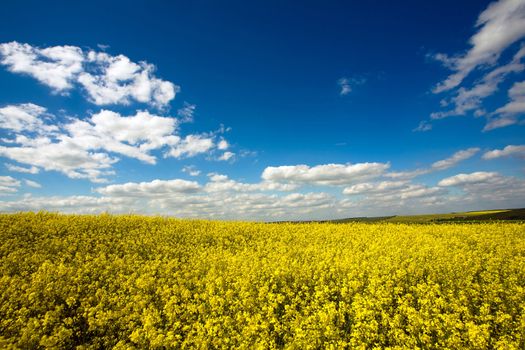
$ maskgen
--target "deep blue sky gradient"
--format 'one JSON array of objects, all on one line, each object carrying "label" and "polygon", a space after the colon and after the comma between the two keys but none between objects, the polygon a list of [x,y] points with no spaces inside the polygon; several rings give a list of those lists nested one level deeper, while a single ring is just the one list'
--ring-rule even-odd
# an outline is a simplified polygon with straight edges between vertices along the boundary
[{"label": "deep blue sky gradient", "polygon": [[[97,48],[97,44],[109,45],[107,52],[114,55],[123,54],[136,62],[145,60],[157,66],[156,76],[181,86],[181,91],[170,105],[173,113],[186,101],[197,105],[195,123],[181,126],[195,131],[215,130],[222,124],[233,129],[226,136],[237,152],[244,150],[255,152],[252,156],[240,158],[234,163],[206,161],[203,157],[195,159],[166,159],[154,166],[147,166],[134,159],[124,159],[115,166],[117,173],[112,182],[148,181],[154,178],[188,177],[179,170],[185,165],[195,164],[205,174],[212,171],[226,173],[233,178],[257,182],[265,167],[278,165],[374,162],[391,162],[393,170],[415,169],[444,158],[461,149],[480,147],[483,151],[525,142],[524,128],[520,124],[483,133],[484,119],[465,116],[436,121],[430,132],[413,132],[414,128],[432,112],[441,110],[438,102],[448,94],[431,94],[432,87],[446,77],[450,72],[427,56],[434,53],[458,54],[468,49],[468,39],[475,33],[474,22],[490,1],[445,1],[222,1],[4,1],[0,6],[0,42],[18,41],[36,46],[73,45],[85,48]],[[68,96],[53,95],[50,90],[33,79],[0,69],[0,105],[30,102],[45,106],[53,113],[63,108],[70,115],[82,116],[101,108],[86,101],[77,89]],[[62,175],[43,172],[36,178],[47,186],[33,191],[40,194],[89,194],[93,185],[86,180],[71,180]],[[498,171],[507,175],[523,176],[523,163],[512,159],[500,159],[489,163],[477,157],[464,162],[462,171]],[[486,109],[497,108],[507,101],[506,92],[514,80],[504,82],[499,92],[485,101]],[[341,97],[337,81],[342,77],[361,79],[365,82],[354,86],[351,93]],[[129,106],[111,106],[112,110],[132,113],[147,106],[133,104]],[[458,173],[457,169],[450,169],[438,174],[424,176],[430,182]],[[467,78],[474,81],[479,75]]]}]

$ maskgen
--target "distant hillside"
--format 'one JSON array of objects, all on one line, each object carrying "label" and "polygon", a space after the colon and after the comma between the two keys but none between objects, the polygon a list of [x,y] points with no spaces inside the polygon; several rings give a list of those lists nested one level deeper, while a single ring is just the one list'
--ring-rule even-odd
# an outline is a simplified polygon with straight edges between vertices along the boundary
[{"label": "distant hillside", "polygon": [[510,220],[525,221],[525,208],[518,209],[504,209],[480,211],[460,212],[456,212],[445,214],[430,214],[420,215],[398,216],[365,217],[348,218],[328,221],[334,223],[357,222],[388,222],[411,223],[453,222],[491,221],[500,220]]}]

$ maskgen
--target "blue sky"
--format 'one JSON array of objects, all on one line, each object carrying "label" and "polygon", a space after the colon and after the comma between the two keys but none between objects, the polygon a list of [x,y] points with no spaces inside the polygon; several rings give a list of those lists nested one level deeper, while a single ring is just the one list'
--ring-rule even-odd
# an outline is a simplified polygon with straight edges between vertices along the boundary
[{"label": "blue sky", "polygon": [[0,14],[0,211],[43,210],[85,213],[109,211],[227,219],[313,219],[468,210],[525,206],[525,82],[525,0],[482,1],[326,2],[188,2],[144,1],[71,3],[55,2],[6,2]]}]

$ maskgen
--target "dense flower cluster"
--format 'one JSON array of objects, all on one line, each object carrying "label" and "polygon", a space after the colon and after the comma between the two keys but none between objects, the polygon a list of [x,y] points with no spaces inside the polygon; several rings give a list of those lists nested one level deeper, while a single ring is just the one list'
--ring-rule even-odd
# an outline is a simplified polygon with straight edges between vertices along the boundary
[{"label": "dense flower cluster", "polygon": [[45,213],[0,215],[0,348],[135,349],[151,348],[248,349],[345,349],[400,348],[449,349],[471,348],[525,349],[525,223],[461,224],[277,224],[197,221],[135,216],[69,216]]}]

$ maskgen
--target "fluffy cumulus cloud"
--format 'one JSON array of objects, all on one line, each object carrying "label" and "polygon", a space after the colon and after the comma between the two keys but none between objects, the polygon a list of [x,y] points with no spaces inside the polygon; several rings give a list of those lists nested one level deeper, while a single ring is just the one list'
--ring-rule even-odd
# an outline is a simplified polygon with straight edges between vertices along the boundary
[{"label": "fluffy cumulus cloud", "polygon": [[504,157],[516,157],[525,159],[525,145],[509,145],[501,149],[497,149],[485,152],[482,157],[482,158],[487,160]]},{"label": "fluffy cumulus cloud", "polygon": [[253,183],[255,184],[238,182],[234,180],[230,179],[226,175],[211,173],[209,175],[210,181],[206,184],[205,189],[208,193],[221,192],[246,192],[269,191],[291,191],[295,190],[300,186],[293,184],[284,184],[265,180],[259,183]]},{"label": "fluffy cumulus cloud", "polygon": [[344,194],[349,195],[357,195],[368,194],[383,193],[386,191],[390,191],[397,190],[403,188],[407,186],[407,181],[380,181],[382,182],[371,183],[367,182],[365,183],[361,183],[347,187],[343,191]]},{"label": "fluffy cumulus cloud", "polygon": [[268,167],[263,171],[262,178],[267,181],[316,185],[342,185],[354,183],[359,181],[377,177],[383,174],[391,166],[387,163],[382,163],[372,162],[370,163],[344,164],[332,164],[320,165],[311,167],[307,165],[279,166],[280,167]]},{"label": "fluffy cumulus cloud", "polygon": [[53,125],[46,123],[42,116],[45,111],[43,107],[25,104],[5,106],[0,113],[0,127],[13,133],[12,138],[4,138],[0,143],[0,155],[27,166],[8,164],[8,170],[35,173],[40,169],[60,172],[71,178],[88,179],[94,182],[104,182],[107,176],[113,175],[112,166],[122,156],[133,158],[148,164],[156,164],[157,158],[153,151],[162,151],[165,157],[190,157],[211,151],[216,147],[217,134],[179,136],[177,118],[154,115],[146,111],[137,111],[134,115],[126,116],[105,109],[84,119],[71,118],[60,125]]},{"label": "fluffy cumulus cloud", "polygon": [[0,43],[0,64],[6,66],[9,71],[27,75],[50,87],[55,93],[65,94],[77,86],[82,88],[91,102],[97,105],[128,104],[134,101],[148,104],[161,108],[168,105],[180,88],[169,81],[161,80],[155,76],[155,66],[144,61],[134,62],[124,55],[113,56],[103,52],[98,52],[93,50],[85,51],[75,46],[55,46],[42,48],[16,42]]},{"label": "fluffy cumulus cloud", "polygon": [[485,206],[495,208],[500,207],[504,208],[519,207],[523,206],[523,198],[525,198],[525,180],[518,178],[509,176],[505,176],[497,172],[481,172],[461,173],[444,179],[439,182],[437,186],[446,187],[453,187],[458,189],[463,193],[455,199],[453,197],[450,201],[459,200],[468,205],[483,203]]},{"label": "fluffy cumulus cloud", "polygon": [[25,104],[13,105],[8,105],[0,108],[0,128],[8,130],[12,132],[20,132],[25,131],[41,133],[59,130],[55,125],[45,125],[42,119],[46,112],[46,108],[30,103],[23,103]]},{"label": "fluffy cumulus cloud", "polygon": [[[524,71],[525,47],[519,48],[514,54],[511,60],[503,64],[499,63],[500,56],[505,51],[521,41],[525,36],[525,2],[517,0],[500,0],[489,5],[479,16],[475,26],[477,31],[470,39],[470,49],[463,54],[452,56],[442,54],[432,55],[435,59],[439,61],[453,72],[433,89],[434,93],[452,92],[452,96],[442,100],[442,107],[452,107],[447,110],[431,113],[431,119],[437,120],[452,116],[461,116],[470,113],[477,117],[483,116],[488,119],[484,131],[519,123],[519,114],[525,112],[521,106],[524,98],[519,83],[509,90],[510,103],[492,112],[487,112],[483,105],[483,100],[497,92],[501,84],[508,78]],[[472,86],[465,86],[465,78],[474,72],[483,72],[481,78],[475,80]]]},{"label": "fluffy cumulus cloud", "polygon": [[[438,180],[435,185],[416,183],[412,178],[388,180],[388,163],[361,163],[350,165],[334,164],[320,165],[312,167],[304,165],[298,166],[268,167],[261,173],[261,181],[252,183],[234,180],[223,174],[210,173],[203,182],[180,179],[157,179],[150,181],[112,184],[95,188],[91,196],[37,197],[27,194],[16,199],[0,201],[0,211],[35,210],[41,209],[93,213],[107,211],[173,215],[179,217],[191,217],[225,219],[266,220],[308,220],[370,215],[387,215],[428,212],[517,206],[524,197],[525,180],[504,176],[496,172],[461,173]],[[477,148],[459,151],[445,159],[433,163],[428,169],[448,169],[478,152]],[[0,180],[0,186],[5,196],[13,196],[20,188],[21,182],[11,177],[5,177]],[[27,187],[37,186],[27,181],[23,181]],[[195,167],[187,167],[186,172],[195,171]],[[322,187],[316,191],[312,191],[311,186]],[[515,154],[514,148],[506,153]]]},{"label": "fluffy cumulus cloud", "polygon": [[205,153],[212,149],[214,145],[213,137],[206,135],[189,135],[184,138],[177,141],[177,142],[170,150],[167,155],[172,157],[179,158],[191,157],[200,154]]},{"label": "fluffy cumulus cloud", "polygon": [[498,178],[499,174],[495,172],[475,172],[468,174],[459,174],[446,178],[442,180],[437,184],[440,186],[462,186],[475,184],[480,183],[486,183]]},{"label": "fluffy cumulus cloud", "polygon": [[[447,193],[445,189],[438,187],[430,187],[425,185],[419,184],[406,183],[402,185],[397,184],[391,186],[387,186],[382,182],[379,183],[365,184],[354,185],[357,187],[355,188],[346,188],[344,193],[348,195],[356,195],[355,191],[357,190],[363,198],[353,202],[356,205],[360,205],[369,206],[374,203],[380,206],[404,206],[408,203],[413,205],[425,200],[422,202],[427,202],[429,198],[435,200],[439,197],[441,197]],[[359,187],[366,187],[370,188],[366,191],[360,192]]]},{"label": "fluffy cumulus cloud", "polygon": [[31,76],[51,88],[56,92],[62,92],[72,89],[75,78],[83,71],[84,54],[80,48],[73,46],[57,46],[45,48],[37,48],[27,44],[23,44],[16,42],[4,43],[0,45],[0,63],[8,67],[11,72],[25,74]]},{"label": "fluffy cumulus cloud", "polygon": [[156,116],[144,111],[138,111],[134,116],[123,116],[114,112],[104,110],[93,115],[88,120],[75,120],[64,126],[73,141],[83,148],[88,149],[102,149],[109,152],[117,153],[149,163],[154,164],[156,160],[149,152],[167,145],[176,145],[181,137],[174,135],[177,125],[177,120],[173,118]]},{"label": "fluffy cumulus cloud", "polygon": [[122,197],[150,197],[161,196],[166,197],[175,194],[196,192],[200,189],[200,185],[196,182],[179,179],[167,180],[157,180],[159,179],[149,182],[133,183],[133,182],[117,185],[110,185],[96,190],[103,195]]},{"label": "fluffy cumulus cloud", "polygon": [[0,156],[8,158],[15,161],[49,171],[56,171],[62,173],[71,178],[76,179],[89,179],[94,182],[103,182],[105,176],[114,174],[110,167],[118,160],[105,153],[97,152],[91,152],[79,145],[68,136],[64,135],[60,139],[54,140],[48,137],[44,137],[36,139],[29,139],[23,136],[19,136],[11,143],[7,146],[0,146]]},{"label": "fluffy cumulus cloud", "polygon": [[[202,217],[232,219],[261,220],[306,218],[317,215],[319,219],[325,217],[336,204],[336,198],[326,193],[288,193],[297,187],[263,181],[259,183],[244,183],[235,181],[222,174],[208,174],[209,181],[203,185],[196,182],[179,179],[163,180],[157,179],[149,182],[117,184],[96,188],[95,192],[98,196],[49,197],[51,208],[58,208],[62,211],[73,212],[101,212],[113,205],[110,212],[132,212],[175,215],[181,217]],[[8,201],[0,203],[0,210],[15,211],[24,204],[35,210],[41,206],[46,207],[43,198],[27,196],[17,203]]]},{"label": "fluffy cumulus cloud", "polygon": [[334,197],[326,193],[293,193],[280,196],[276,194],[255,192],[215,192],[200,196],[161,198],[151,201],[150,205],[157,207],[183,217],[202,217],[251,220],[282,220],[304,218],[324,218],[334,207],[336,202]]},{"label": "fluffy cumulus cloud", "polygon": [[65,213],[100,213],[104,212],[123,213],[127,213],[134,208],[134,201],[127,199],[121,198],[86,196],[64,196],[34,197],[28,193],[15,201],[0,201],[0,211],[7,212],[32,211],[46,210],[51,211],[59,211]]},{"label": "fluffy cumulus cloud", "polygon": [[[525,197],[523,180],[493,172],[458,173],[431,183],[418,183],[413,180],[419,176],[450,169],[479,153],[480,149],[475,147],[457,151],[448,157],[414,170],[391,170],[390,162],[374,162],[309,165],[304,164],[269,166],[262,171],[260,180],[251,182],[233,179],[224,174],[212,173],[196,178],[202,173],[195,166],[187,165],[181,169],[192,180],[172,178],[139,182],[107,183],[115,173],[115,164],[125,157],[149,166],[164,158],[180,159],[203,155],[209,160],[231,161],[247,156],[247,151],[236,151],[223,136],[228,129],[222,127],[215,132],[182,134],[180,124],[193,122],[196,106],[185,102],[172,116],[168,116],[168,105],[178,91],[177,86],[156,76],[155,66],[144,61],[135,62],[123,55],[111,55],[105,51],[86,50],[73,46],[38,47],[12,42],[0,45],[0,64],[12,72],[26,75],[51,88],[54,93],[66,95],[78,87],[89,101],[97,105],[124,105],[135,103],[157,108],[156,113],[141,109],[124,114],[106,108],[77,117],[55,117],[44,107],[29,103],[0,106],[0,156],[7,159],[5,169],[13,173],[34,175],[42,171],[55,171],[73,179],[86,179],[97,184],[89,195],[39,197],[34,195],[42,185],[33,179],[0,176],[0,211],[47,210],[81,213],[96,213],[101,212],[159,214],[189,217],[260,220],[305,220],[427,211],[432,212],[446,208],[485,205],[511,206]],[[452,57],[437,55],[454,73],[437,87],[436,91],[456,90],[454,95],[442,104],[452,106],[453,113],[460,114],[472,111],[489,119],[488,129],[518,122],[523,109],[524,83],[517,83],[508,91],[509,103],[490,113],[482,112],[482,100],[495,92],[507,76],[524,71],[525,48],[518,51],[505,65],[496,66],[499,56],[504,49],[521,38],[523,10],[522,2],[502,0],[485,10],[478,21],[478,31],[471,40],[472,48],[463,55]],[[524,157],[524,146],[509,145],[504,148],[487,151],[482,157],[487,160],[502,157]],[[489,72],[470,89],[459,87],[470,72],[492,64]],[[341,95],[349,94],[355,85],[364,83],[364,79],[343,78],[338,81]],[[414,131],[428,131],[433,127],[428,120],[420,124]],[[447,115],[433,115],[437,120]]]},{"label": "fluffy cumulus cloud", "polygon": [[219,156],[218,160],[222,161],[226,161],[233,160],[235,156],[235,153],[229,151],[225,151],[222,155]]}]

